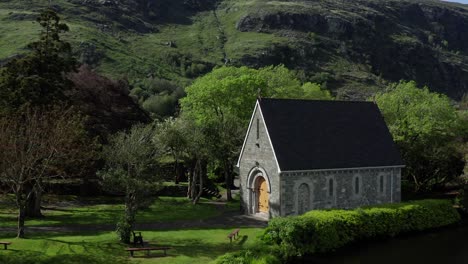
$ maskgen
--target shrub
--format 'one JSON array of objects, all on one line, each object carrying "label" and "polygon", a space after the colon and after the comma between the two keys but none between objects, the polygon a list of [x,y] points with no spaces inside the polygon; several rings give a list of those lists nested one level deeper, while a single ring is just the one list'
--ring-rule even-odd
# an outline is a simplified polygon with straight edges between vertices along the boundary
[{"label": "shrub", "polygon": [[449,201],[443,200],[422,200],[405,203],[360,208],[353,210],[314,210],[300,216],[280,218],[273,218],[261,238],[269,244],[278,245],[281,256],[285,258],[306,254],[327,252],[332,251],[354,241],[382,237],[391,237],[404,232],[419,231],[448,225],[456,223],[460,220],[460,216]]}]

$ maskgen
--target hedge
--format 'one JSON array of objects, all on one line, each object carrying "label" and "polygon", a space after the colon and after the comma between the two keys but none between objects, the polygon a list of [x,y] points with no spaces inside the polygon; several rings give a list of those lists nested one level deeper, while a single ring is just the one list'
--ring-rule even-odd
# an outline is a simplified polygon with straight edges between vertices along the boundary
[{"label": "hedge", "polygon": [[269,244],[278,245],[282,258],[287,258],[306,254],[330,252],[351,242],[366,239],[382,237],[391,237],[405,232],[418,231],[450,225],[460,221],[460,216],[449,200],[420,200],[411,202],[360,208],[352,210],[314,210],[300,216],[275,218],[270,221],[262,236],[262,240]]}]

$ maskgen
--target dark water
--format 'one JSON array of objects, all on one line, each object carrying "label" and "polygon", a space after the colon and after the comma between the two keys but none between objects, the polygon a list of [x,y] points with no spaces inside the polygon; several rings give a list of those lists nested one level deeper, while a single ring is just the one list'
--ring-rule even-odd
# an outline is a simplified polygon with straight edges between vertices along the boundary
[{"label": "dark water", "polygon": [[422,264],[434,263],[449,264],[468,263],[468,226],[464,225],[465,226],[448,228],[423,234],[414,234],[383,241],[373,241],[346,248],[336,252],[332,255],[316,257],[307,257],[297,263],[336,264],[342,263],[351,264],[371,264],[375,263],[382,264],[415,264],[424,263]]}]

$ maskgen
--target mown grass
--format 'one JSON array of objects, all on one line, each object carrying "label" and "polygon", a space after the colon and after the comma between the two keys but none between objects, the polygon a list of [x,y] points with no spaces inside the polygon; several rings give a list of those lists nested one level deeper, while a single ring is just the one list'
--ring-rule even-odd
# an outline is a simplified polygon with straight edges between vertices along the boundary
[{"label": "mown grass", "polygon": [[168,256],[161,258],[161,252],[154,252],[148,257],[142,252],[137,252],[134,259],[130,259],[128,254],[124,249],[126,245],[119,243],[115,234],[111,232],[103,232],[68,234],[34,234],[25,239],[12,239],[11,235],[5,234],[0,234],[0,240],[5,240],[13,242],[8,251],[2,251],[0,255],[0,264],[20,264],[24,263],[51,264],[73,263],[100,264],[140,263],[145,264],[155,263],[162,264],[189,263],[193,264],[210,262],[220,255],[254,245],[257,241],[257,237],[263,230],[259,228],[241,228],[241,237],[231,244],[226,236],[231,232],[231,228],[224,229],[198,229],[171,231],[143,231],[144,238],[149,241],[151,245],[173,247],[168,252]]},{"label": "mown grass", "polygon": [[[51,204],[55,204],[60,210],[45,210],[45,218],[26,221],[27,226],[51,226],[61,225],[65,227],[85,224],[96,225],[96,230],[92,232],[87,231],[78,233],[42,232],[26,232],[26,239],[16,239],[15,234],[11,231],[0,233],[0,241],[12,241],[8,250],[0,252],[0,264],[64,264],[68,263],[109,264],[139,263],[146,264],[156,263],[161,264],[187,263],[196,264],[207,263],[228,252],[232,252],[255,245],[258,235],[262,232],[262,228],[245,228],[238,226],[227,228],[201,228],[179,229],[176,222],[173,229],[156,231],[141,230],[145,241],[149,242],[150,246],[168,246],[173,248],[168,251],[168,256],[163,257],[161,252],[153,252],[147,257],[144,252],[137,252],[134,258],[130,258],[128,253],[124,249],[128,246],[119,242],[115,232],[100,231],[99,224],[116,222],[123,209],[119,199],[108,197],[82,198],[71,196],[47,196],[46,200]],[[197,221],[219,215],[220,211],[215,205],[207,204],[192,205],[184,198],[161,197],[146,210],[142,211],[138,216],[138,222],[150,221],[154,222]],[[8,201],[11,197],[2,199],[0,209],[0,219],[1,227],[14,226],[15,220],[14,208]],[[227,235],[235,228],[241,228],[240,238],[230,243]],[[227,210],[233,210],[238,209],[238,202],[227,203]],[[84,205],[78,206],[79,202]]]},{"label": "mown grass", "polygon": [[[76,197],[54,197],[48,199],[61,200],[60,204],[54,205],[45,205],[45,209],[42,211],[45,217],[38,219],[26,219],[26,226],[51,226],[74,225],[108,225],[116,223],[123,213],[124,208],[122,199],[100,197],[91,199],[79,199]],[[206,219],[220,215],[222,212],[213,205],[204,203],[208,200],[202,199],[202,203],[195,205],[191,204],[188,200],[182,197],[160,197],[153,202],[148,208],[140,211],[137,216],[138,223],[163,222],[169,222],[179,220],[183,220]],[[12,201],[3,201],[0,205],[0,227],[14,227],[17,223],[17,211]],[[236,210],[235,206],[230,206],[226,207],[230,210]],[[82,203],[81,206],[76,204]]]}]

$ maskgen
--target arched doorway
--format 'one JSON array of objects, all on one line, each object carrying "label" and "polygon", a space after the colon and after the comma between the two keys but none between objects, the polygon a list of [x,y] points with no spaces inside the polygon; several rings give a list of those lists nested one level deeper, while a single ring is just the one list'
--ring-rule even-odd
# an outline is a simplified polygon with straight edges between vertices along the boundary
[{"label": "arched doorway", "polygon": [[257,208],[258,212],[268,212],[269,210],[269,197],[267,183],[265,179],[265,178],[261,177],[261,176],[257,178],[256,189],[257,204]]}]

